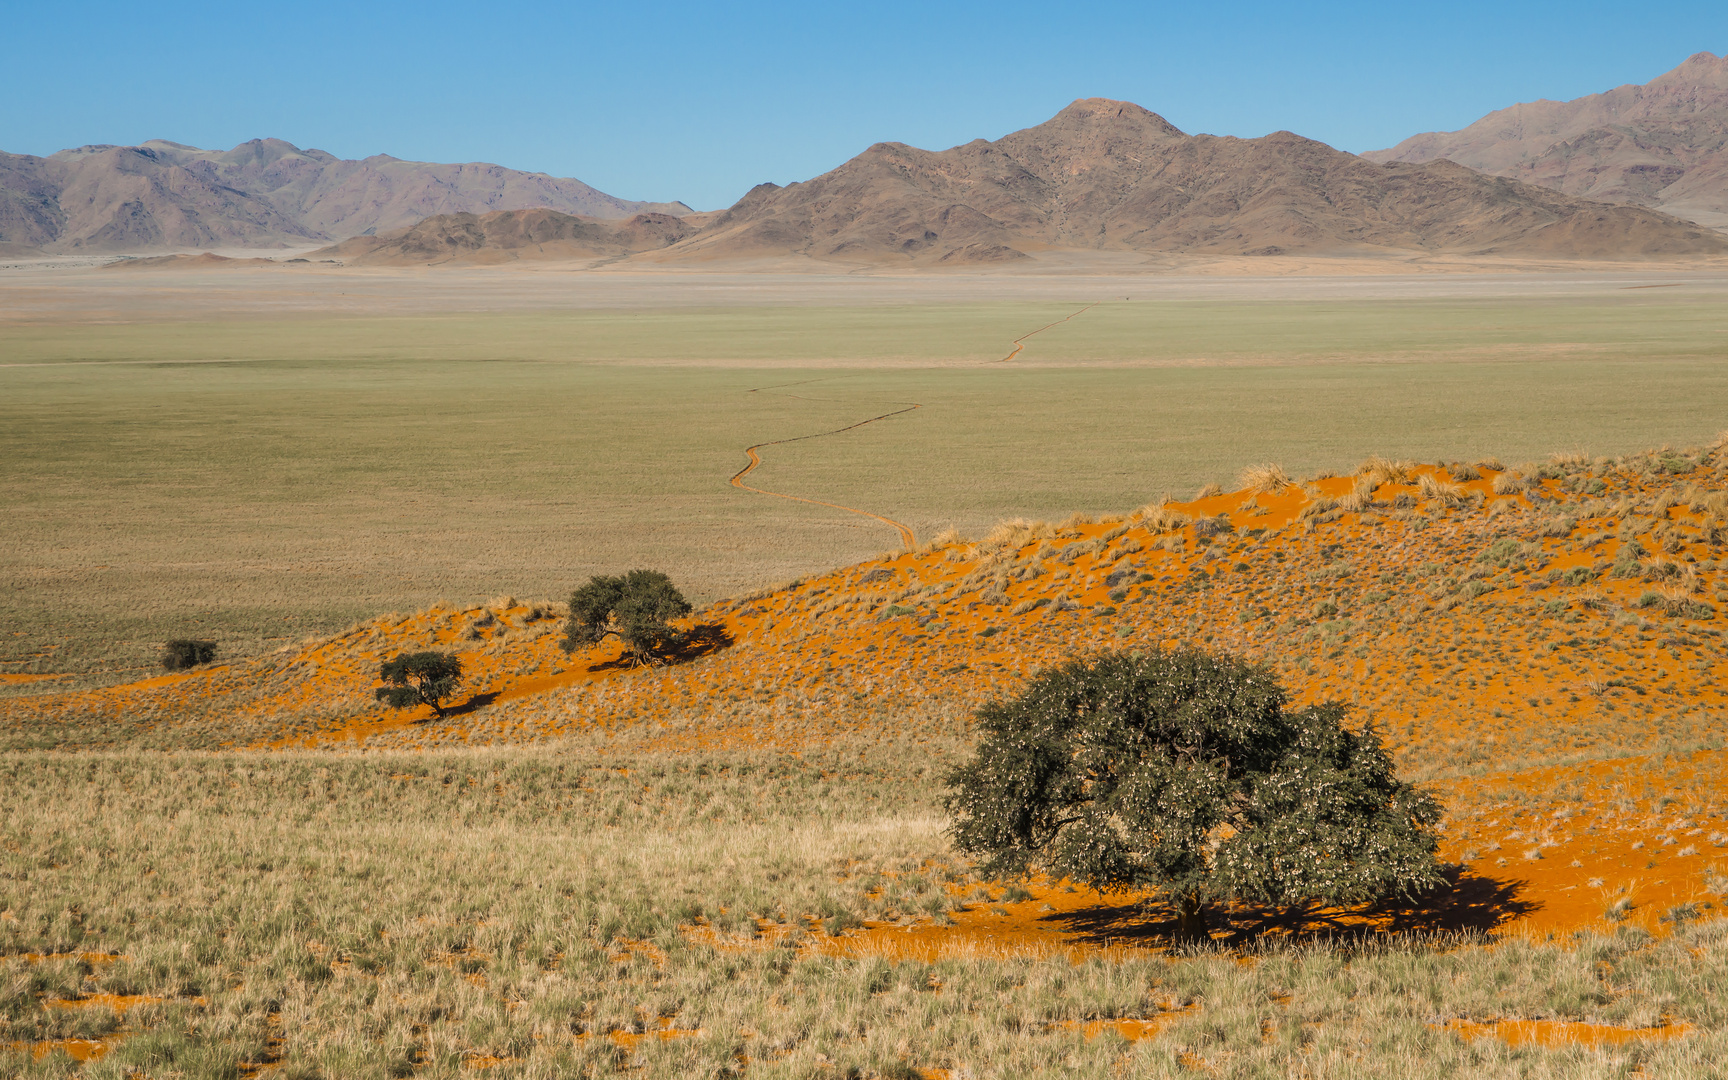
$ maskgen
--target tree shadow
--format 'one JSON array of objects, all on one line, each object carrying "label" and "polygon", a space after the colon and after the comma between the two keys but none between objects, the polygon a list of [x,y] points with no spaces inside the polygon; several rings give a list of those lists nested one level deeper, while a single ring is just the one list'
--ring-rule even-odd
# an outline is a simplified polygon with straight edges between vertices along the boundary
[{"label": "tree shadow", "polygon": [[[442,719],[447,719],[472,713],[493,703],[499,696],[500,691],[488,691],[472,695],[464,704],[447,708],[443,712]],[[428,722],[441,718],[435,715],[430,717],[423,718],[422,722]]]},{"label": "tree shadow", "polygon": [[[686,632],[681,641],[664,645],[651,651],[645,663],[649,666],[681,664],[709,655],[735,644],[735,640],[724,624],[700,624]],[[593,672],[636,668],[644,666],[644,661],[628,650],[618,657],[590,665],[587,670]]]},{"label": "tree shadow", "polygon": [[[1408,935],[1483,935],[1539,909],[1540,903],[1523,898],[1525,882],[1488,877],[1459,866],[1445,867],[1445,883],[1418,897],[1351,906],[1304,905],[1291,908],[1236,902],[1209,905],[1208,918],[1216,943],[1236,947],[1274,941],[1296,942],[1349,939],[1365,941]],[[1044,920],[1061,926],[1087,944],[1098,946],[1168,946],[1175,938],[1178,925],[1176,907],[1157,898],[1129,901],[1044,916]]]}]

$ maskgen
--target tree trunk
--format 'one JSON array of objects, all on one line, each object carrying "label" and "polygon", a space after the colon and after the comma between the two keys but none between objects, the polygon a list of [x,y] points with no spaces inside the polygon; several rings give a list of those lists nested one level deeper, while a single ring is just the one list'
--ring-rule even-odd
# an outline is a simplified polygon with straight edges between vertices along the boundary
[{"label": "tree trunk", "polygon": [[1205,908],[1197,893],[1190,893],[1179,899],[1175,937],[1178,942],[1185,943],[1205,942],[1210,940],[1207,924]]}]

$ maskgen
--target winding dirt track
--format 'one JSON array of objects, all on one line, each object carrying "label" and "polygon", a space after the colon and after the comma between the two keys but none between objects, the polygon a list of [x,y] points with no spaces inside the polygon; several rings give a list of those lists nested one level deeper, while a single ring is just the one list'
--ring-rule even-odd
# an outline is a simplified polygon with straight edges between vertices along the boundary
[{"label": "winding dirt track", "polygon": [[1026,339],[1070,320],[1098,305],[1099,302],[1093,302],[1063,318],[1055,321],[1030,332],[1012,341],[1014,347],[1009,354],[994,363],[1006,363],[1015,359],[1023,350]]},{"label": "winding dirt track", "polygon": [[914,531],[905,524],[875,513],[838,504],[780,493],[754,487],[744,482],[745,477],[762,463],[758,450],[763,447],[813,439],[841,433],[893,416],[913,411],[922,407],[919,403],[912,403],[907,407],[876,416],[841,428],[800,437],[764,442],[745,448],[750,463],[730,478],[732,485],[743,490],[794,501],[837,509],[876,520],[890,526],[898,531],[902,545],[909,550],[916,544]]},{"label": "winding dirt track", "polygon": [[[763,462],[758,450],[766,447],[837,435],[875,422],[922,408],[922,404],[913,402],[904,407],[835,429],[803,436],[762,442],[745,448],[749,463],[729,479],[732,486],[750,492],[839,510],[875,520],[896,529],[903,548],[910,550],[916,546],[915,533],[909,526],[888,517],[853,507],[761,489],[745,483],[745,478]],[[1026,339],[1066,322],[1098,305],[1095,301],[1061,319],[1042,326],[1013,340],[1013,349],[1008,355],[993,363],[1005,363],[1013,360],[1022,352]],[[759,387],[747,392],[756,393],[770,387]],[[800,382],[780,385],[801,385]],[[805,382],[828,381],[820,379]]]}]

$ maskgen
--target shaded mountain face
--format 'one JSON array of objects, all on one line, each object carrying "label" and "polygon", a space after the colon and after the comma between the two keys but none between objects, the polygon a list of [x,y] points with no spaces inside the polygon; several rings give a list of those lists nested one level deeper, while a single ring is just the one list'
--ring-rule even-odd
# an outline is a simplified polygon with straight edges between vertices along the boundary
[{"label": "shaded mountain face", "polygon": [[658,213],[639,214],[622,221],[599,221],[542,209],[491,212],[483,215],[464,213],[432,216],[407,228],[373,236],[358,236],[312,253],[308,258],[338,258],[349,265],[395,265],[494,264],[522,260],[575,260],[613,257],[665,248],[697,232],[676,216]]},{"label": "shaded mountain face", "polygon": [[800,184],[758,187],[665,257],[799,253],[816,257],[948,265],[1016,260],[1045,249],[1248,254],[1438,251],[1559,256],[1612,249],[1618,257],[1728,252],[1728,239],[1653,212],[1623,208],[1604,218],[1599,204],[1480,173],[1449,162],[1378,164],[1284,131],[1256,139],[1186,135],[1157,115],[1130,103],[1090,99],[1075,102],[1048,122],[992,141],[979,140],[938,153],[895,143],[877,144],[837,169]]},{"label": "shaded mountain face", "polygon": [[617,199],[578,181],[516,171],[489,164],[438,164],[403,161],[384,155],[354,161],[264,138],[219,153],[157,140],[134,147],[95,146],[63,151],[46,158],[0,154],[0,241],[62,252],[144,251],[190,247],[282,246],[395,229],[434,215],[542,207],[602,219],[625,219],[640,213],[689,213],[683,204],[640,203]]},{"label": "shaded mountain face", "polygon": [[1648,84],[1626,86],[1564,102],[1546,100],[1516,105],[1490,114],[1460,131],[1415,135],[1392,148],[1363,155],[1373,161],[1425,162],[1445,158],[1477,169],[1592,199],[1651,207],[1718,227],[1728,226],[1728,59],[1703,51]]}]

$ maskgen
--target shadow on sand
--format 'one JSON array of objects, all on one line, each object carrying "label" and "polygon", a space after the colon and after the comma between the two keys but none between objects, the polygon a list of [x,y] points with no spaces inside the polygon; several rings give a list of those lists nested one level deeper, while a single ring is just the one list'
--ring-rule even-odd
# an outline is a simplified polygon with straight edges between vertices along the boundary
[{"label": "shadow on sand", "polygon": [[440,719],[446,720],[474,712],[491,704],[499,697],[499,691],[488,691],[473,695],[463,704],[445,709],[441,718],[437,716],[423,718],[422,723]]},{"label": "shadow on sand", "polygon": [[628,651],[615,659],[590,665],[586,670],[594,672],[610,670],[631,669],[648,665],[666,665],[683,663],[709,655],[734,644],[734,638],[723,624],[701,624],[686,632],[682,641],[656,649],[645,660]]},{"label": "shadow on sand", "polygon": [[[1305,906],[1289,909],[1242,903],[1209,905],[1207,916],[1216,943],[1234,948],[1259,943],[1356,940],[1363,942],[1399,935],[1483,935],[1538,909],[1539,904],[1522,898],[1523,882],[1487,877],[1452,865],[1444,871],[1448,883],[1415,900],[1344,907]],[[1044,917],[1089,945],[1155,947],[1172,943],[1177,925],[1175,908],[1156,900],[1101,906]]]}]

